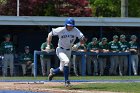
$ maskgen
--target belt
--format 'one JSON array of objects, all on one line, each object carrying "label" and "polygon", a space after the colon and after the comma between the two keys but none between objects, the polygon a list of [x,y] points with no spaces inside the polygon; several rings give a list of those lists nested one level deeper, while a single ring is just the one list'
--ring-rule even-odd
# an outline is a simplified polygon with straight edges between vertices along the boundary
[{"label": "belt", "polygon": [[[71,49],[64,49],[68,51]],[[65,48],[61,47],[59,48],[63,49]]]}]

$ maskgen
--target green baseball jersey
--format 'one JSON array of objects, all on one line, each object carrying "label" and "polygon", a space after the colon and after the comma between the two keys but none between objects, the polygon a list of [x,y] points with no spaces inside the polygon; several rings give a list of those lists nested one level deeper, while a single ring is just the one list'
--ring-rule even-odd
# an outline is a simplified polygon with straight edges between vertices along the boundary
[{"label": "green baseball jersey", "polygon": [[32,61],[33,63],[33,55],[30,53],[24,53],[20,55],[20,60],[23,64],[24,63],[28,61]]},{"label": "green baseball jersey", "polygon": [[94,44],[92,43],[94,42],[89,42],[91,43],[88,43],[87,47],[88,51],[91,50],[98,50],[99,48],[99,44],[98,43]]},{"label": "green baseball jersey", "polygon": [[1,43],[1,49],[3,54],[9,54],[14,52],[14,46],[12,42],[7,42],[5,41]]},{"label": "green baseball jersey", "polygon": [[[47,46],[47,42],[43,42],[45,43],[42,43],[41,47],[41,51],[42,49],[45,50]],[[51,42],[50,49],[54,49],[54,46],[52,44]],[[39,55],[44,58],[49,57],[46,55]]]},{"label": "green baseball jersey", "polygon": [[[109,48],[108,43],[104,44],[101,42],[99,44],[99,50],[106,49],[108,50]],[[100,55],[99,57],[106,58],[107,56]]]},{"label": "green baseball jersey", "polygon": [[101,42],[99,44],[99,49],[109,49],[108,43],[104,44]]},{"label": "green baseball jersey", "polygon": [[[137,42],[133,42],[131,41],[129,42],[130,48],[131,49],[133,49],[138,50],[139,46]],[[138,54],[136,52],[132,51],[131,50],[131,54]]]},{"label": "green baseball jersey", "polygon": [[121,51],[127,51],[125,50],[129,49],[129,43],[126,41],[123,42],[119,41]]},{"label": "green baseball jersey", "polygon": [[80,49],[85,50],[86,48],[86,44],[83,45],[85,46],[80,45],[79,47],[78,45],[78,49]]},{"label": "green baseball jersey", "polygon": [[112,51],[120,51],[120,46],[119,42],[116,42],[113,41],[109,42],[109,49]]}]

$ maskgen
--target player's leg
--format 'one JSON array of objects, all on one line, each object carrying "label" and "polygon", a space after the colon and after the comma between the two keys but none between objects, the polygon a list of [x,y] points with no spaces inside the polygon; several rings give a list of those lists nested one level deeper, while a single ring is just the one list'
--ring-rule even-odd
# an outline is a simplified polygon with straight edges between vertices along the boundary
[{"label": "player's leg", "polygon": [[116,76],[117,74],[117,70],[119,59],[118,55],[117,57],[116,55],[114,59],[115,61],[114,72]]},{"label": "player's leg", "polygon": [[78,56],[78,61],[76,62],[78,62],[79,74],[82,75],[82,57],[80,56]]},{"label": "player's leg", "polygon": [[107,58],[103,58],[103,76],[105,71],[105,70],[107,62]]},{"label": "player's leg", "polygon": [[[69,76],[69,66],[71,55],[71,51],[68,51],[66,50],[63,56],[63,59],[62,59],[64,62],[64,70],[63,68],[64,72],[65,84],[66,88],[67,87],[70,85]],[[66,53],[66,54],[65,55],[65,53]]]},{"label": "player's leg", "polygon": [[101,57],[99,57],[99,66],[100,72],[100,76],[103,75],[103,66],[104,62],[103,64],[103,58]]},{"label": "player's leg", "polygon": [[136,71],[135,75],[138,75],[138,65],[139,59],[138,55],[135,55],[135,67]]},{"label": "player's leg", "polygon": [[127,75],[129,74],[127,74],[128,68],[128,60],[127,56],[124,56],[124,74]]},{"label": "player's leg", "polygon": [[87,67],[87,74],[89,75],[93,74],[91,72],[91,68],[92,56],[87,56],[87,63],[86,61]]},{"label": "player's leg", "polygon": [[111,75],[115,74],[112,72],[114,72],[115,64],[114,56],[110,56],[110,67],[109,74]]},{"label": "player's leg", "polygon": [[34,63],[32,63],[31,66],[31,72],[32,70],[31,75],[35,76],[34,75]]},{"label": "player's leg", "polygon": [[73,61],[73,67],[75,75],[78,76],[77,66],[76,55],[73,55],[72,61],[73,59],[72,63]]},{"label": "player's leg", "polygon": [[49,81],[51,81],[54,75],[59,73],[60,71],[63,72],[64,70],[64,76],[66,81],[68,78],[67,73],[69,73],[69,64],[68,66],[69,61],[67,61],[68,59],[65,53],[64,52],[60,52],[59,54],[60,62],[60,66],[59,67],[55,69],[51,68],[50,71],[50,73],[48,77]]},{"label": "player's leg", "polygon": [[134,75],[135,75],[136,71],[135,66],[136,68],[135,59],[134,55],[131,55],[131,62]]},{"label": "player's leg", "polygon": [[63,54],[64,54],[62,49],[58,48],[56,48],[56,54],[58,57],[60,61],[60,66],[59,67],[55,69],[51,68],[50,70],[50,74],[48,76],[48,80],[51,81],[55,74],[57,74],[61,71],[63,71],[64,63],[62,60],[63,56]]},{"label": "player's leg", "polygon": [[98,61],[96,55],[93,59],[94,65],[94,70],[93,73],[94,71],[93,75],[97,76],[98,74]]},{"label": "player's leg", "polygon": [[119,73],[121,77],[123,74],[123,56],[119,56],[119,60],[120,58],[119,63]]},{"label": "player's leg", "polygon": [[23,76],[26,75],[26,65],[25,64],[21,64],[23,73]]},{"label": "player's leg", "polygon": [[42,75],[45,76],[46,74],[46,62],[45,58],[40,57],[42,58],[40,58],[41,63]]},{"label": "player's leg", "polygon": [[14,58],[13,54],[11,54],[9,55],[10,63],[10,75],[13,76],[14,72]]},{"label": "player's leg", "polygon": [[7,54],[4,54],[4,59],[2,60],[3,62],[3,70],[2,68],[3,72],[3,76],[7,76],[7,72],[8,62],[8,58]]},{"label": "player's leg", "polygon": [[51,60],[52,59],[48,58],[46,60],[47,68],[47,72],[46,70],[47,74],[48,76],[49,74],[49,72],[51,71],[49,71],[51,67]]}]

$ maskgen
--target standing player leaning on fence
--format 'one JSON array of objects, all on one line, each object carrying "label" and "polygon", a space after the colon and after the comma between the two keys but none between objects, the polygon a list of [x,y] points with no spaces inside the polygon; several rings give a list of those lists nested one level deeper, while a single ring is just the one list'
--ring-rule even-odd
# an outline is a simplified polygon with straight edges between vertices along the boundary
[{"label": "standing player leaning on fence", "polygon": [[[74,68],[74,72],[76,75],[77,76],[79,75],[77,74],[82,75],[82,56],[80,55],[73,55],[73,59],[74,63],[73,61]],[[82,44],[80,41],[78,44],[77,42],[77,52],[86,52],[87,51],[86,46],[86,44]],[[78,74],[78,72],[79,72],[79,73]]]},{"label": "standing player leaning on fence", "polygon": [[[104,71],[106,66],[107,60],[107,56],[103,55],[99,55],[99,59],[98,57],[99,61],[99,66],[100,72],[100,76],[104,75]],[[105,38],[104,36],[99,44],[99,52],[105,53],[109,52],[109,48],[107,40],[106,36]]]},{"label": "standing player leaning on fence", "polygon": [[[115,55],[116,56],[110,56],[110,67],[109,74],[112,75],[117,75],[117,69],[119,62],[118,64],[119,60],[119,56]],[[119,38],[116,34],[115,36],[114,34],[113,39],[110,43],[109,41],[109,48],[110,52],[111,52],[115,53],[120,51],[120,46],[118,40]]]},{"label": "standing player leaning on fence", "polygon": [[[51,57],[47,55],[43,54],[45,55],[41,54],[43,55],[40,55],[41,66],[42,70],[42,75],[44,76],[49,75],[50,70],[51,66]],[[54,47],[51,43],[50,45],[50,47],[49,52],[47,48],[46,49],[47,45],[47,40],[46,38],[46,42],[42,43],[41,47],[41,51],[49,53],[50,52],[54,51]]]},{"label": "standing player leaning on fence", "polygon": [[5,41],[1,43],[2,54],[4,55],[3,64],[3,76],[7,76],[7,71],[9,65],[10,67],[10,75],[13,76],[14,64],[14,46],[12,42],[11,41],[10,42],[11,38],[10,34],[8,34],[4,36],[5,40]]},{"label": "standing player leaning on fence", "polygon": [[[127,75],[128,65],[128,57],[124,55],[125,56],[121,55],[123,56],[118,56],[120,57],[119,66],[119,73],[122,77],[122,75]],[[120,41],[119,42],[120,46],[121,50],[120,48],[121,52],[129,52],[129,44],[126,40],[126,36],[124,35],[120,35]]]},{"label": "standing player leaning on fence", "polygon": [[138,56],[139,48],[137,41],[137,39],[136,35],[132,35],[130,39],[132,40],[129,42],[130,46],[131,58],[131,62],[134,75],[138,75],[138,64],[139,60]]},{"label": "standing player leaning on fence", "polygon": [[[71,60],[73,65],[73,66],[74,73],[77,77],[79,73],[78,72],[78,68],[77,70],[78,63],[76,61],[76,55],[72,55],[71,59],[72,58]],[[77,43],[72,46],[72,51],[77,51],[78,47],[80,46],[80,42]]]},{"label": "standing player leaning on fence", "polygon": [[[98,63],[97,56],[96,56],[91,55],[87,56],[87,63],[86,61],[87,65],[87,71],[88,75],[98,75]],[[98,41],[96,37],[94,37],[93,39],[92,37],[92,42],[89,42],[87,46],[87,50],[90,52],[94,52],[92,53],[96,52],[94,53],[99,53],[99,46]],[[93,62],[94,70],[92,67],[92,61]],[[93,69],[93,74],[92,72]]]},{"label": "standing player leaning on fence", "polygon": [[48,34],[47,45],[48,43],[47,48],[48,49],[50,49],[50,45],[52,40],[52,36],[58,36],[59,40],[58,43],[58,47],[56,49],[56,53],[58,57],[60,60],[60,65],[59,67],[55,69],[51,68],[50,71],[50,73],[48,77],[49,80],[53,80],[52,79],[54,75],[60,73],[58,72],[63,72],[64,74],[65,82],[65,86],[69,86],[70,85],[69,76],[69,64],[71,56],[71,52],[73,43],[75,42],[77,36],[79,38],[80,42],[84,43],[85,42],[85,38],[83,34],[81,33],[79,29],[75,27],[75,22],[73,18],[68,18],[67,20],[66,18],[65,25],[64,27],[59,27],[55,29],[51,29],[53,30]]}]

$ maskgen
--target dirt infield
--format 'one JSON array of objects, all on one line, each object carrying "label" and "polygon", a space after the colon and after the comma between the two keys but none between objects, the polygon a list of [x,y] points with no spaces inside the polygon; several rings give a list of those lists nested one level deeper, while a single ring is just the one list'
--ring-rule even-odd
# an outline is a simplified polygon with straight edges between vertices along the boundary
[{"label": "dirt infield", "polygon": [[[116,92],[111,92],[105,91],[107,92],[103,91],[96,91],[90,90],[92,91],[86,90],[71,90],[68,88],[63,89],[57,88],[53,88],[51,87],[60,86],[64,86],[64,83],[60,82],[42,82],[36,83],[38,82],[0,82],[0,90],[23,90],[27,91],[40,92],[55,93],[118,93]],[[73,85],[73,86],[78,84],[82,84],[81,83],[77,83],[75,82],[71,84]]]}]

